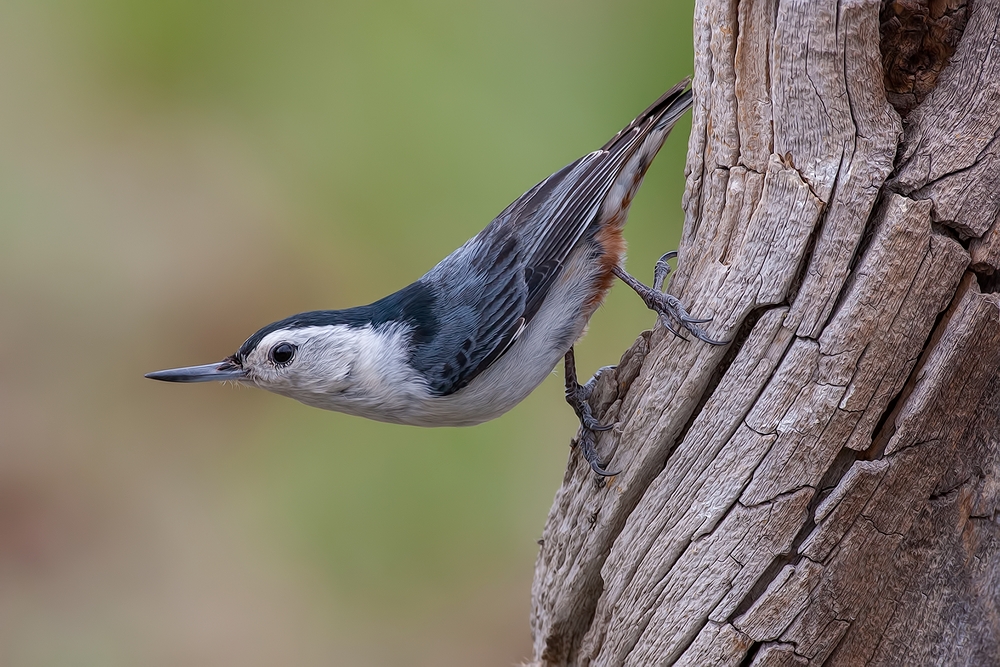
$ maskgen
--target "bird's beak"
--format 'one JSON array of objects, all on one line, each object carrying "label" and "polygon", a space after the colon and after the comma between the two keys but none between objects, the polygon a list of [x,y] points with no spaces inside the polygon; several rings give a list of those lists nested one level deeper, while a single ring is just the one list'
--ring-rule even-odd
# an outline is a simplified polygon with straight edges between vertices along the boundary
[{"label": "bird's beak", "polygon": [[170,382],[190,383],[214,381],[239,380],[246,378],[244,371],[231,359],[227,359],[220,362],[210,364],[157,371],[146,374],[146,378]]}]

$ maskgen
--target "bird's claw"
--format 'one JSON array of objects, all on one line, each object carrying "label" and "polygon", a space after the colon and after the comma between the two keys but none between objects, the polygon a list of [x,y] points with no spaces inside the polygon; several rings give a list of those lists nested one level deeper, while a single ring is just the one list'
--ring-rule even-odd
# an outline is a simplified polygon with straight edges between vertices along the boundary
[{"label": "bird's claw", "polygon": [[[732,341],[724,341],[711,338],[699,325],[711,322],[712,318],[697,318],[690,315],[683,306],[679,299],[663,291],[663,284],[671,269],[667,261],[677,256],[677,251],[671,251],[664,254],[657,262],[654,271],[653,287],[645,286],[618,266],[614,268],[615,274],[633,289],[650,309],[654,311],[660,316],[660,320],[669,331],[678,337],[685,338],[681,333],[680,329],[686,330],[699,340],[712,345],[725,345]],[[681,324],[677,328],[675,322]]]},{"label": "bird's claw", "polygon": [[577,415],[582,426],[586,429],[597,432],[610,430],[615,424],[602,424],[593,415],[589,401],[598,377],[606,369],[602,369],[583,386],[575,382],[575,372],[572,387],[570,381],[567,377],[566,399]]},{"label": "bird's claw", "polygon": [[660,292],[663,292],[663,284],[666,278],[671,273],[671,268],[667,261],[677,256],[677,251],[669,251],[660,257],[655,266],[654,273],[653,289]]},{"label": "bird's claw", "polygon": [[673,321],[679,322],[682,328],[690,333],[696,338],[704,342],[714,345],[726,345],[731,341],[721,341],[711,338],[699,325],[712,321],[712,318],[696,318],[691,316],[676,297],[647,287],[648,292],[640,295],[647,304],[649,308],[657,312],[665,326],[677,336],[682,337],[676,328],[672,325]]},{"label": "bird's claw", "polygon": [[584,428],[577,442],[577,446],[594,473],[603,477],[611,477],[620,474],[622,470],[612,471],[606,470],[601,462],[596,449],[596,437],[593,431],[588,429]]},{"label": "bird's claw", "polygon": [[665,318],[660,318],[665,327],[675,336],[682,339],[687,340],[677,329],[675,329],[669,319]]},{"label": "bird's claw", "polygon": [[620,472],[610,472],[606,470],[600,460],[596,450],[596,433],[612,429],[614,424],[601,424],[593,415],[589,400],[599,379],[603,373],[614,368],[614,366],[607,366],[600,369],[584,384],[580,385],[577,380],[574,349],[570,348],[565,357],[565,375],[566,399],[580,420],[581,430],[577,445],[593,471],[597,474],[606,477],[617,475]]}]

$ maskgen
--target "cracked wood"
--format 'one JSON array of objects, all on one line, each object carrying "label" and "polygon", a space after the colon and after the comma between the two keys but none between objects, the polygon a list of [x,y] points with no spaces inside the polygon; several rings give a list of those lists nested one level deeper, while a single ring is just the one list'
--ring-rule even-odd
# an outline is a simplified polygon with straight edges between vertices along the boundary
[{"label": "cracked wood", "polygon": [[[700,313],[714,314],[710,335],[734,340],[726,350],[677,339],[659,327],[640,336],[614,372],[603,374],[591,399],[596,416],[617,426],[597,440],[601,458],[624,472],[613,479],[596,478],[575,451],[546,522],[531,596],[536,665],[722,665],[985,664],[1000,661],[1000,454],[1000,301],[987,278],[1000,264],[997,187],[1000,80],[1000,0],[928,5],[917,0],[886,7],[874,0],[700,0],[696,3],[693,125],[688,154],[682,262],[670,289]],[[950,26],[948,49],[936,54],[933,76],[882,70],[913,59],[878,32],[885,13],[929,16]],[[905,130],[883,87],[887,81],[911,81],[908,113]]]}]

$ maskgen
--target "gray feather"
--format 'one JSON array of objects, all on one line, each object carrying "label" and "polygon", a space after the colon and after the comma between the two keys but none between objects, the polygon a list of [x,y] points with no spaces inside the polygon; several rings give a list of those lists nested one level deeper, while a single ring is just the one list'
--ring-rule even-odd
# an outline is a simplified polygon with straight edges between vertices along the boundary
[{"label": "gray feather", "polygon": [[669,91],[600,149],[575,161],[541,182],[505,209],[484,230],[438,264],[419,282],[434,291],[438,330],[432,345],[416,343],[410,359],[435,395],[447,395],[462,389],[506,352],[530,323],[561,271],[566,258],[581,241],[595,233],[599,225],[598,212],[622,170],[651,132],[668,128],[691,106],[691,94],[685,80]]}]

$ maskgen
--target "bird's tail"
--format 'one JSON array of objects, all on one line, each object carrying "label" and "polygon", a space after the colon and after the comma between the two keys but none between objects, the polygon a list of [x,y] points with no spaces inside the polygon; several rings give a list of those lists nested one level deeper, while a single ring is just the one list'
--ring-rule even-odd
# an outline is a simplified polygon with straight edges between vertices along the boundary
[{"label": "bird's tail", "polygon": [[600,256],[599,282],[595,288],[595,296],[585,307],[595,309],[614,281],[613,269],[623,262],[626,246],[622,233],[632,201],[650,164],[657,154],[675,123],[692,106],[692,92],[689,88],[690,79],[685,79],[666,92],[605,145],[602,149],[623,158],[614,175],[612,184],[589,228],[593,234],[593,240],[603,251]]},{"label": "bird's tail", "polygon": [[649,166],[662,146],[674,124],[692,106],[692,92],[689,87],[690,79],[685,79],[670,89],[605,145],[604,149],[610,151],[624,151],[630,154],[618,172],[598,215],[594,220],[603,230],[602,243],[609,251],[608,255],[617,264],[624,252],[624,243],[619,234],[626,221],[629,208]]},{"label": "bird's tail", "polygon": [[637,128],[643,133],[657,132],[670,129],[677,121],[692,105],[692,91],[689,87],[690,78],[685,78],[662,95],[602,147],[605,150],[613,150],[617,142]]}]

